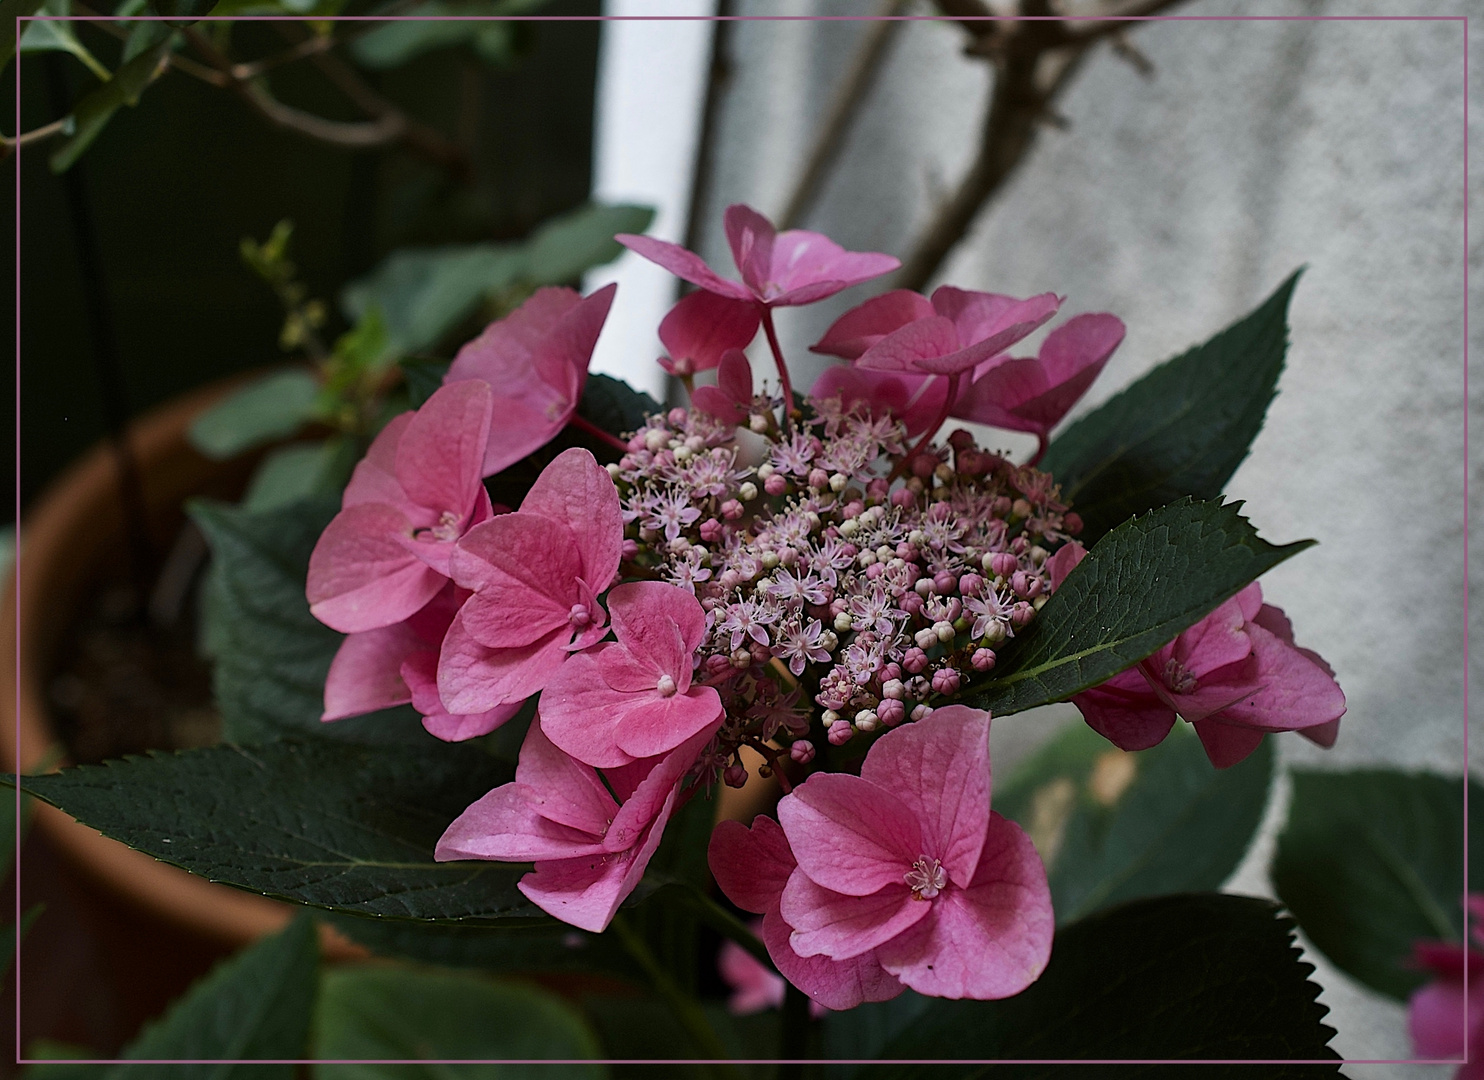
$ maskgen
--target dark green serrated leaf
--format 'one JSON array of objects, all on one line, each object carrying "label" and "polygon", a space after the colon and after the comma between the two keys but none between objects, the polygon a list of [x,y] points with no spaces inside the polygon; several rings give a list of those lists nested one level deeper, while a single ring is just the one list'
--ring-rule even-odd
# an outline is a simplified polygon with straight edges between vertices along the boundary
[{"label": "dark green serrated leaf", "polygon": [[1160,366],[1066,430],[1051,445],[1039,466],[1059,480],[1063,494],[1085,521],[1085,540],[1090,543],[1124,520],[1187,495],[1209,499],[1219,495],[1259,432],[1282,370],[1287,346],[1287,308],[1301,270],[1294,273],[1256,310],[1215,337]]},{"label": "dark green serrated leaf", "polygon": [[593,374],[588,377],[577,412],[584,419],[605,431],[615,435],[630,433],[644,426],[649,416],[663,411],[663,407],[648,394],[634,389],[623,381],[603,374]]},{"label": "dark green serrated leaf", "polygon": [[[597,1040],[580,1015],[559,997],[525,983],[493,980],[466,973],[421,971],[402,968],[357,967],[326,972],[314,1018],[316,1057],[364,1061],[358,1064],[316,1064],[313,1075],[320,1080],[436,1080],[455,1071],[448,1066],[386,1063],[374,1059],[480,1060],[591,1059],[601,1056]],[[538,1065],[485,1064],[457,1066],[457,1076],[485,1080],[546,1077],[574,1080],[607,1076],[606,1066],[594,1062]]]},{"label": "dark green serrated leaf", "polygon": [[314,416],[320,383],[307,369],[296,368],[272,373],[234,393],[198,417],[187,431],[192,445],[204,455],[215,460],[224,460],[249,449],[290,436]]},{"label": "dark green serrated leaf", "polygon": [[642,983],[643,973],[611,935],[592,934],[548,917],[515,928],[489,923],[455,925],[374,919],[345,915],[331,915],[335,928],[379,955],[450,967],[475,969],[504,974],[571,972],[600,973]]},{"label": "dark green serrated leaf", "polygon": [[421,747],[375,747],[323,740],[286,740],[250,748],[227,746],[134,758],[21,779],[23,788],[110,837],[211,880],[311,906],[388,918],[452,922],[541,916],[514,887],[526,867],[492,862],[434,863],[432,850],[445,828],[472,803],[513,776],[509,766],[470,746],[445,744],[427,737]]},{"label": "dark green serrated leaf", "polygon": [[[253,945],[216,968],[173,1005],[161,1020],[150,1026],[122,1054],[124,1060],[175,1059],[218,1059],[222,1064],[171,1065],[171,1076],[218,1080],[256,1076],[293,1077],[293,1065],[249,1066],[226,1064],[229,1059],[291,1059],[305,1056],[319,958],[318,941],[313,920],[302,914],[284,930]],[[138,1075],[137,1067],[116,1064],[108,1073],[110,1080]]]},{"label": "dark green serrated leaf", "polygon": [[452,362],[420,358],[405,358],[399,361],[413,409],[418,408],[441,386]]},{"label": "dark green serrated leaf", "polygon": [[1212,768],[1197,737],[1181,723],[1158,747],[1136,753],[1123,752],[1086,726],[1078,724],[1022,765],[1007,782],[995,785],[994,809],[1025,827],[1045,861],[1058,924],[1071,922],[1102,909],[1140,897],[1217,889],[1239,865],[1264,814],[1273,773],[1273,753],[1267,740],[1245,761],[1224,771]]},{"label": "dark green serrated leaf", "polygon": [[1050,598],[1033,622],[1001,650],[995,678],[970,687],[965,700],[1002,716],[1062,699],[1105,681],[1155,651],[1267,570],[1314,543],[1307,540],[1276,547],[1263,540],[1239,511],[1241,505],[1185,499],[1119,525],[1099,541]]},{"label": "dark green serrated leaf", "polygon": [[625,250],[613,237],[621,233],[643,233],[653,221],[655,212],[652,208],[632,205],[606,205],[590,203],[542,224],[526,242],[528,263],[525,278],[534,286],[575,284],[586,270],[614,261]]},{"label": "dark green serrated leaf", "polygon": [[[1373,770],[1339,773],[1295,770],[1288,822],[1279,838],[1271,870],[1274,887],[1311,941],[1341,969],[1381,993],[1403,1001],[1430,976],[1408,964],[1414,942],[1420,939],[1465,940],[1463,915],[1465,834],[1463,778]],[[1469,780],[1469,892],[1484,891],[1484,786]]]},{"label": "dark green serrated leaf", "polygon": [[[1328,1009],[1315,1001],[1319,992],[1292,941],[1292,920],[1279,914],[1278,904],[1262,899],[1212,894],[1187,894],[1136,901],[1087,918],[1058,932],[1048,968],[1037,982],[1015,997],[996,1002],[932,1000],[914,1012],[902,1001],[863,1007],[846,1022],[859,1031],[876,1010],[898,1031],[880,1051],[882,1059],[1271,1059],[1339,1061],[1326,1044],[1335,1032],[1322,1021]],[[875,1067],[862,1075],[900,1080],[911,1077],[1047,1076],[1057,1066],[903,1065]],[[1338,1065],[1325,1064],[1300,1073],[1338,1074]]]},{"label": "dark green serrated leaf", "polygon": [[48,160],[53,173],[63,173],[78,159],[98,136],[118,109],[125,105],[134,106],[143,92],[163,70],[162,62],[177,40],[174,34],[135,56],[113,73],[112,77],[82,98],[73,108],[74,130],[61,143]]}]

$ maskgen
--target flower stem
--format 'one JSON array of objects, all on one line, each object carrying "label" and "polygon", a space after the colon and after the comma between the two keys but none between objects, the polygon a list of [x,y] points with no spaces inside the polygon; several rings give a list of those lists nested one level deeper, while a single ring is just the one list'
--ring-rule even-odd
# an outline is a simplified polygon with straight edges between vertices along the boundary
[{"label": "flower stem", "polygon": [[574,412],[568,421],[569,425],[594,437],[614,447],[622,453],[627,453],[629,448],[627,444],[616,436],[606,431]]},{"label": "flower stem", "polygon": [[771,308],[763,307],[761,311],[761,320],[767,339],[778,369],[784,403],[784,414],[785,428],[791,435],[792,429],[792,414],[794,403],[792,388],[787,367],[777,336],[773,321]]},{"label": "flower stem", "polygon": [[928,444],[948,418],[956,397],[961,374],[956,373],[948,376],[949,382],[944,404],[938,416],[925,432],[921,438],[894,466],[887,478],[888,486],[898,478],[909,464]]},{"label": "flower stem", "polygon": [[739,1080],[737,1070],[724,1062],[731,1056],[712,1028],[698,1002],[684,993],[647,947],[642,937],[621,914],[615,916],[609,927],[616,932],[620,942],[645,972],[657,993],[662,997],[696,1046],[707,1056],[721,1062],[713,1067],[716,1073],[727,1080]]},{"label": "flower stem", "polygon": [[1049,440],[1046,433],[1042,432],[1038,434],[1038,447],[1034,456],[1026,463],[1026,467],[1033,468],[1038,465],[1049,447]]}]

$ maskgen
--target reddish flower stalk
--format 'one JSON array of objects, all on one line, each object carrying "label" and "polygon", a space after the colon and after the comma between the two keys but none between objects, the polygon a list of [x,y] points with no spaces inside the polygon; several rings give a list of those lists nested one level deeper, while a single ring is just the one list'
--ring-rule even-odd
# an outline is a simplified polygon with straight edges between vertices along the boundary
[{"label": "reddish flower stalk", "polygon": [[792,413],[794,406],[793,394],[788,371],[774,327],[771,308],[763,307],[761,311],[763,328],[779,372],[782,394],[784,401],[784,426],[786,431],[792,433]]},{"label": "reddish flower stalk", "polygon": [[899,459],[887,477],[888,486],[899,478],[913,460],[929,443],[948,418],[957,395],[961,374],[953,373],[948,376],[948,388],[943,405],[937,417],[911,449]]},{"label": "reddish flower stalk", "polygon": [[627,443],[577,414],[573,412],[568,421],[569,425],[591,436],[623,453],[628,451]]}]

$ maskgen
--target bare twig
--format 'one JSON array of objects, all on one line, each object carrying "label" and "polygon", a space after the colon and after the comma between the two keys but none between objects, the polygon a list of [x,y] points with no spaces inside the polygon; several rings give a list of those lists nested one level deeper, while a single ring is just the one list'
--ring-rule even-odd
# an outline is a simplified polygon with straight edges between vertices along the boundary
[{"label": "bare twig", "polygon": [[[869,94],[869,90],[880,70],[889,44],[900,24],[891,18],[884,18],[868,25],[846,76],[838,89],[806,163],[778,223],[780,229],[795,228],[817,194],[824,178],[844,142],[844,137]],[[898,15],[908,6],[909,0],[887,0],[880,13],[884,16]]]},{"label": "bare twig", "polygon": [[43,141],[66,130],[71,117],[65,117],[61,119],[23,133],[16,137],[11,137],[0,134],[0,147],[4,147],[0,153],[0,157],[7,157],[20,146],[26,146]]},{"label": "bare twig", "polygon": [[956,191],[931,220],[894,280],[894,286],[918,290],[926,286],[984,208],[1027,154],[1042,123],[1064,128],[1067,122],[1054,109],[1054,101],[1070,82],[1092,44],[1127,29],[1131,20],[1172,7],[1181,0],[1132,0],[1111,4],[1095,21],[1045,18],[1053,13],[1047,0],[1022,0],[1021,14],[1040,17],[1020,22],[998,22],[972,18],[988,13],[981,0],[937,0],[942,13],[959,20],[973,38],[968,50],[994,64],[994,80],[978,153]]}]

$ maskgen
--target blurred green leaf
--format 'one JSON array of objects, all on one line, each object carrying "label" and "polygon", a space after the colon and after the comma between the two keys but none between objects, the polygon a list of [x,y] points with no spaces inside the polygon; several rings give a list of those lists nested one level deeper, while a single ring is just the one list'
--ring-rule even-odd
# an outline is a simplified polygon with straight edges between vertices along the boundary
[{"label": "blurred green leaf", "polygon": [[[600,1046],[580,1015],[561,999],[530,984],[485,978],[468,973],[363,966],[331,970],[324,975],[314,1021],[316,1057],[331,1059],[373,1059],[359,1064],[315,1064],[313,1073],[317,1080],[433,1080],[450,1075],[450,1066],[377,1063],[374,1059],[487,1060],[512,1059],[575,1059],[600,1057]],[[527,1066],[507,1064],[458,1065],[456,1075],[474,1080],[512,1080],[516,1077],[596,1080],[607,1075],[606,1066],[597,1063]]]},{"label": "blurred green leaf", "polygon": [[275,449],[267,454],[255,472],[241,503],[242,508],[256,513],[280,508],[314,496],[339,493],[346,479],[342,465],[344,454],[344,440],[336,438],[312,443],[297,443]]},{"label": "blurred green leaf", "polygon": [[[485,63],[495,67],[507,67],[519,57],[521,41],[526,34],[523,24],[501,21],[499,17],[529,13],[545,5],[546,0],[429,0],[406,14],[414,16],[380,26],[356,40],[351,48],[352,55],[363,66],[379,70],[400,66],[429,51],[467,44]],[[451,16],[475,17],[464,21],[442,21]]]},{"label": "blurred green leaf", "polygon": [[[1463,893],[1484,891],[1484,787],[1469,779],[1468,829],[1465,833],[1463,778],[1375,769],[1341,773],[1293,770],[1293,801],[1270,868],[1274,888],[1312,942],[1341,969],[1379,992],[1404,1001],[1429,975],[1409,964],[1413,944],[1420,939],[1464,941]],[[1468,839],[1469,879],[1464,878],[1465,834]]]},{"label": "blurred green leaf", "polygon": [[511,286],[523,272],[524,256],[514,247],[490,244],[475,244],[422,249],[403,249],[392,254],[369,276],[347,285],[342,295],[342,305],[349,319],[357,322],[372,305],[378,306],[384,318],[389,349],[401,354],[421,352],[432,347],[478,308],[485,295]]},{"label": "blurred green leaf", "polygon": [[1198,738],[1180,723],[1160,745],[1134,754],[1122,751],[1080,722],[1028,760],[994,791],[994,808],[1027,829],[1046,865],[1058,924],[1070,922],[1107,907],[1144,896],[1217,889],[1243,859],[1265,811],[1273,772],[1273,753],[1268,740],[1243,762],[1222,771],[1210,766]]},{"label": "blurred green leaf", "polygon": [[162,62],[178,37],[173,34],[121,65],[112,78],[82,98],[73,109],[76,126],[74,133],[66,137],[49,159],[50,168],[56,173],[64,172],[75,162],[102,131],[118,108],[124,105],[134,106],[145,88],[163,71]]},{"label": "blurred green leaf", "polygon": [[653,221],[656,212],[651,208],[633,205],[606,205],[590,203],[542,224],[527,241],[528,263],[525,278],[533,286],[575,284],[588,269],[613,261],[625,250],[613,237],[620,233],[643,233]]},{"label": "blurred green leaf", "polygon": [[[19,52],[63,51],[72,55],[85,65],[105,85],[111,80],[110,71],[79,41],[68,22],[47,20],[29,22],[19,41]],[[70,0],[46,0],[38,7],[32,4],[30,13],[22,10],[20,4],[9,16],[12,21],[15,17],[33,13],[51,16],[67,16],[71,14]]]},{"label": "blurred green leaf", "polygon": [[320,387],[318,379],[307,369],[296,368],[272,373],[234,393],[197,418],[187,432],[191,444],[204,455],[215,460],[225,460],[252,448],[292,435],[313,418]]},{"label": "blurred green leaf", "polygon": [[[17,19],[35,14],[42,6],[44,0],[0,0],[0,69],[14,56],[16,45],[15,28]],[[52,24],[29,23],[27,29],[45,25],[56,25]]]},{"label": "blurred green leaf", "polygon": [[450,367],[450,362],[429,359],[422,357],[407,357],[399,361],[413,409],[419,408],[442,384]]},{"label": "blurred green leaf", "polygon": [[663,407],[646,393],[636,390],[623,381],[603,374],[593,374],[588,377],[578,408],[579,415],[601,429],[615,435],[624,435],[643,427],[649,416],[663,411]]}]

